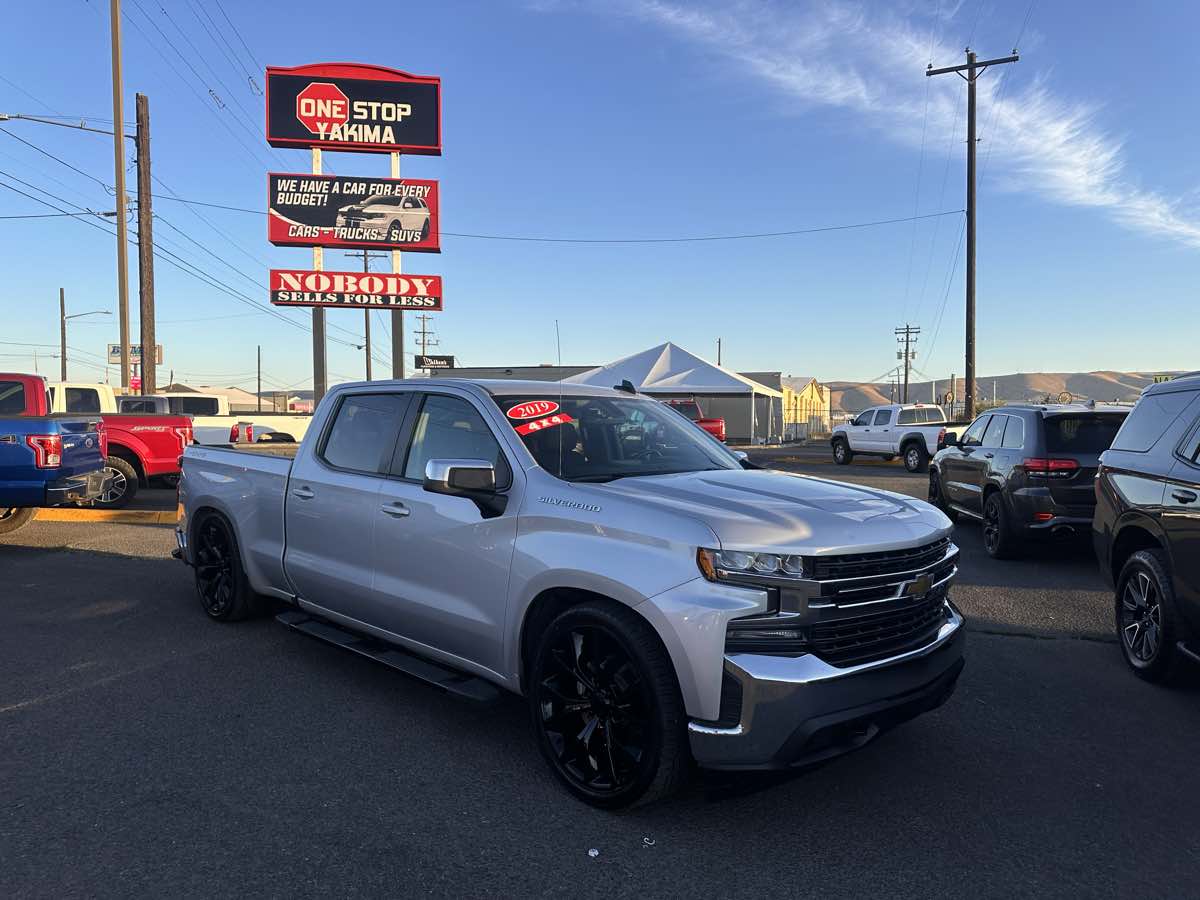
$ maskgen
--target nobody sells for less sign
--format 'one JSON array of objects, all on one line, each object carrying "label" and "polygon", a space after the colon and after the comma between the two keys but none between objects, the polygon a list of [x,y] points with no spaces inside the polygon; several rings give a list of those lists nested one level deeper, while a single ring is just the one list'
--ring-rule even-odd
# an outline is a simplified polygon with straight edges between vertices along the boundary
[{"label": "nobody sells for less sign", "polygon": [[277,305],[393,309],[417,309],[428,311],[442,311],[442,281],[439,275],[425,275],[274,269],[270,272],[271,303]]}]

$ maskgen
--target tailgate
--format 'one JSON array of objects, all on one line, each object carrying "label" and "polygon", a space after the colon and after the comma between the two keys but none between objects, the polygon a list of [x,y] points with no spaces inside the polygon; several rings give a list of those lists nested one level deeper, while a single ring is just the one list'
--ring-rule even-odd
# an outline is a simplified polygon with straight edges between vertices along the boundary
[{"label": "tailgate", "polygon": [[72,476],[98,470],[103,468],[103,456],[101,450],[100,430],[101,426],[99,417],[81,417],[77,415],[60,417],[56,416],[50,418],[61,436],[61,462],[59,468],[59,476]]}]

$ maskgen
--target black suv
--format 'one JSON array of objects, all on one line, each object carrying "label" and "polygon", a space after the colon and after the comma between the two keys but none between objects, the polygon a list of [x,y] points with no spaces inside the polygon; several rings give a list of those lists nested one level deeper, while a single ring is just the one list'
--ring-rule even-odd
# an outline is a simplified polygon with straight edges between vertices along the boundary
[{"label": "black suv", "polygon": [[1138,675],[1152,681],[1170,680],[1188,659],[1200,661],[1200,499],[1200,372],[1147,388],[1112,445],[1103,455],[1095,486],[1097,501],[1092,532],[1103,575],[1115,586],[1115,622],[1118,639],[1127,662]]},{"label": "black suv", "polygon": [[981,413],[960,437],[949,431],[930,466],[928,499],[954,520],[963,515],[982,520],[984,543],[988,554],[998,559],[1016,555],[1025,541],[1049,536],[1067,537],[1089,533],[1095,502],[1093,480],[1101,453],[1108,448],[1130,411],[1128,407],[1084,405],[1034,405],[1016,404]]}]

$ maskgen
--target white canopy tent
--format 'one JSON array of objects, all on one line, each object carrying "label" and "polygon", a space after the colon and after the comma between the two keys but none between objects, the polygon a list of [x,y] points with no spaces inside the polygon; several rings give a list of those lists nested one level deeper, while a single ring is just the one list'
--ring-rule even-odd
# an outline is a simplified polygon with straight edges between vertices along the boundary
[{"label": "white canopy tent", "polygon": [[566,378],[564,382],[613,387],[627,380],[640,392],[662,398],[696,398],[706,416],[725,418],[729,440],[748,440],[752,443],[761,438],[770,439],[781,428],[783,393],[705,360],[671,343],[667,342],[600,367]]}]

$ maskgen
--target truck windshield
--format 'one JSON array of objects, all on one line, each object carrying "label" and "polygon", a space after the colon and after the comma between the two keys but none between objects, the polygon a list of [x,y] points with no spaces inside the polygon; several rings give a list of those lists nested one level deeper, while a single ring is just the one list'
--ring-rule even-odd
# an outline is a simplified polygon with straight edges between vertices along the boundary
[{"label": "truck windshield", "polygon": [[1109,414],[1092,414],[1047,416],[1045,420],[1046,446],[1049,453],[1066,453],[1097,454],[1109,449],[1126,416],[1122,413]]},{"label": "truck windshield", "polygon": [[498,404],[541,468],[564,480],[602,482],[619,478],[711,470],[740,469],[740,461],[717,442],[656,401],[637,398],[537,396],[497,398]]}]

